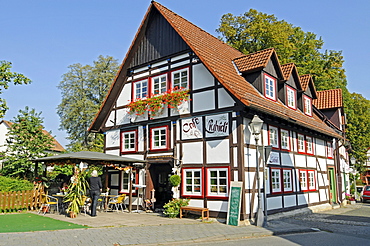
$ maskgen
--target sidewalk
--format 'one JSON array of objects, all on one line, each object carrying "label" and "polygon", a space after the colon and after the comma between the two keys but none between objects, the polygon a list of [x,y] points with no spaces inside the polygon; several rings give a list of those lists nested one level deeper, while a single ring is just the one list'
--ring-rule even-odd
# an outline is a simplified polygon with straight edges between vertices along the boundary
[{"label": "sidewalk", "polygon": [[92,228],[82,229],[51,231],[20,233],[0,233],[0,245],[22,245],[27,244],[28,246],[39,245],[129,245],[184,245],[198,243],[265,236],[312,231],[312,229],[302,226],[292,225],[278,221],[270,221],[267,228],[263,228],[250,225],[242,226],[230,226],[225,224],[221,221],[213,220],[209,222],[202,222],[196,219],[188,218],[178,219],[180,218],[171,219],[156,213],[98,213],[98,216],[93,218],[87,215],[81,214],[74,219],[69,218],[62,215],[52,214],[47,214],[46,216],[57,219],[83,225],[87,225]]}]

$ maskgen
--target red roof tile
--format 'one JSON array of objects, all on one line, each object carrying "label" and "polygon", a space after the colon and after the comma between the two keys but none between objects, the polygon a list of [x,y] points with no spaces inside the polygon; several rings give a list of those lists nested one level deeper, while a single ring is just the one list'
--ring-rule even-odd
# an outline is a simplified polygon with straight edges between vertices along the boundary
[{"label": "red roof tile", "polygon": [[253,53],[234,59],[234,62],[240,72],[249,72],[262,69],[266,67],[273,53],[275,52],[273,48],[269,48],[264,50]]},{"label": "red roof tile", "polygon": [[317,94],[317,99],[313,100],[313,103],[316,108],[321,109],[327,109],[334,108],[343,107],[342,90],[340,89],[331,89],[333,90],[318,91]]}]

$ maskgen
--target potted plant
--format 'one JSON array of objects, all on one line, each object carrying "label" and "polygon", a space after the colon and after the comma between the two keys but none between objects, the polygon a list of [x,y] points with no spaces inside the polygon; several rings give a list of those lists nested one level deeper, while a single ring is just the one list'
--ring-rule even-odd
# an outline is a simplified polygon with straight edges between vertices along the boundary
[{"label": "potted plant", "polygon": [[84,201],[84,197],[88,188],[88,183],[86,179],[86,176],[84,172],[79,172],[77,167],[76,169],[75,167],[75,174],[72,176],[71,181],[67,189],[67,193],[65,196],[63,201],[68,204],[67,212],[68,212],[71,218],[75,218],[80,211],[80,207],[82,206]]},{"label": "potted plant", "polygon": [[175,175],[170,176],[169,181],[172,187],[173,197],[173,198],[177,198],[181,197],[179,195],[179,191],[178,186],[180,185],[181,181],[181,177],[179,175],[175,174]]}]

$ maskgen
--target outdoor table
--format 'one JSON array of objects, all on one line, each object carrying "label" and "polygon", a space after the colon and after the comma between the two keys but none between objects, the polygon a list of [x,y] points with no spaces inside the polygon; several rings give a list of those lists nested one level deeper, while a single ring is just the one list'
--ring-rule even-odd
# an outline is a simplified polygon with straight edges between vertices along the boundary
[{"label": "outdoor table", "polygon": [[58,200],[58,207],[60,211],[57,211],[61,214],[65,212],[65,207],[64,209],[65,202],[64,204],[63,200],[65,196],[64,194],[56,194],[52,195],[52,196],[57,198]]}]

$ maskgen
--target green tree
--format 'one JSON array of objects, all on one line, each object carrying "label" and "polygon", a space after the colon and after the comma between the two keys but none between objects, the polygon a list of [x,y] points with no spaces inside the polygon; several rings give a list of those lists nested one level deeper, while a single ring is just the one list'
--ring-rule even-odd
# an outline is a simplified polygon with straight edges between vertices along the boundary
[{"label": "green tree", "polygon": [[347,125],[347,136],[350,141],[352,149],[351,156],[356,159],[356,169],[362,172],[362,164],[364,164],[367,158],[366,153],[370,145],[370,101],[365,98],[361,95],[356,93],[352,93],[350,103],[347,108],[347,115],[350,120]]},{"label": "green tree", "polygon": [[[24,76],[23,74],[12,72],[11,71],[12,65],[11,67],[11,62],[4,61],[0,61],[0,95],[2,94],[4,90],[9,88],[9,84],[12,83],[16,85],[21,84],[27,84],[31,83],[31,80]],[[3,117],[8,109],[5,99],[0,98],[0,118],[4,118]]]},{"label": "green tree", "polygon": [[70,151],[78,151],[85,150],[102,152],[104,143],[102,134],[89,133],[88,129],[100,107],[106,95],[108,90],[114,79],[119,67],[117,60],[109,56],[99,56],[97,60],[93,62],[93,66],[88,65],[74,64],[69,66],[69,71],[62,76],[62,80],[58,87],[61,91],[62,97],[62,102],[58,105],[57,110],[61,122],[60,129],[67,131],[67,139],[70,140],[68,147]]},{"label": "green tree", "polygon": [[298,68],[299,74],[311,74],[315,81],[315,85],[318,90],[323,90],[337,88],[341,88],[345,91],[347,83],[344,68],[342,67],[344,60],[341,51],[327,50],[321,51],[324,43],[322,39],[317,37],[317,35],[311,32],[305,32],[299,27],[297,27],[283,20],[279,20],[273,15],[269,15],[250,8],[249,11],[239,16],[235,16],[229,13],[222,16],[219,27],[216,31],[221,34],[220,38],[233,47],[246,54],[273,47],[277,53],[281,64],[294,62]]},{"label": "green tree", "polygon": [[34,163],[30,160],[37,158],[47,156],[52,147],[52,142],[53,140],[50,134],[46,134],[43,130],[43,120],[41,117],[41,112],[37,113],[34,108],[30,110],[27,106],[24,110],[19,110],[19,114],[14,119],[7,136],[7,148],[5,152],[1,154],[0,158],[3,162],[3,166],[1,173],[6,176],[32,180],[34,168]]}]

